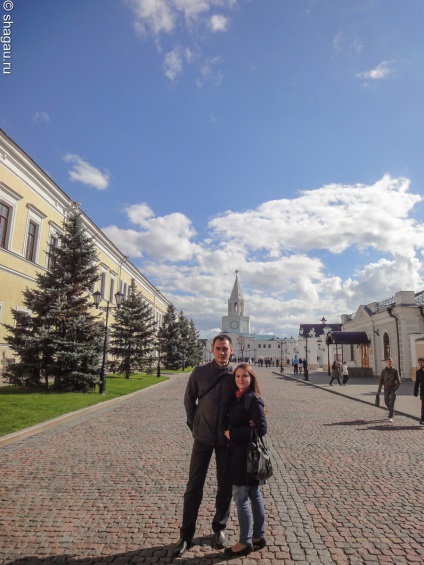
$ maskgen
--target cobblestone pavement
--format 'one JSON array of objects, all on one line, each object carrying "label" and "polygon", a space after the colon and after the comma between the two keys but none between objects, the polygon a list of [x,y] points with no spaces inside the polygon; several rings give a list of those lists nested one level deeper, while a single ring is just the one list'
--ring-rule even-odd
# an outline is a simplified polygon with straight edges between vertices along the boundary
[{"label": "cobblestone pavement", "polygon": [[[177,540],[192,440],[185,421],[182,399],[187,376],[175,376],[167,383],[146,390],[128,400],[60,424],[44,432],[0,448],[0,564],[42,564],[171,563],[172,545]],[[275,474],[263,488],[267,522],[267,548],[242,559],[232,560],[234,564],[295,564],[424,563],[424,431],[415,420],[403,415],[397,416],[394,423],[383,421],[386,413],[375,407],[263,370],[258,370],[266,404],[270,432],[268,440],[274,460]],[[212,471],[206,485],[194,546],[179,563],[211,565],[226,562],[223,553],[212,549],[210,524],[214,506],[215,481]],[[237,541],[237,523],[233,507],[227,531],[231,543]]]}]

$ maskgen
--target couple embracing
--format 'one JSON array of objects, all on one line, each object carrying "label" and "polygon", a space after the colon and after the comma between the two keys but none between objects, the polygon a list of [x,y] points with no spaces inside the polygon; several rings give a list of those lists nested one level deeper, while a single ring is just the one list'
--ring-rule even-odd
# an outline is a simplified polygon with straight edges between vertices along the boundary
[{"label": "couple embracing", "polygon": [[[256,377],[250,365],[243,363],[237,366],[234,372],[228,361],[233,351],[231,339],[227,334],[220,334],[213,339],[212,350],[214,360],[194,369],[187,384],[184,401],[188,425],[194,438],[189,471],[189,477],[184,497],[182,525],[180,529],[180,536],[173,553],[173,557],[182,557],[191,547],[207,474],[213,452],[215,452],[217,487],[215,514],[212,521],[213,547],[223,549],[227,557],[241,557],[266,546],[264,535],[265,517],[260,482],[247,476],[247,455],[251,426],[255,426],[259,437],[266,435],[267,425],[263,402]],[[232,495],[236,506],[240,529],[239,541],[232,546],[228,546],[225,531],[229,516]]]}]

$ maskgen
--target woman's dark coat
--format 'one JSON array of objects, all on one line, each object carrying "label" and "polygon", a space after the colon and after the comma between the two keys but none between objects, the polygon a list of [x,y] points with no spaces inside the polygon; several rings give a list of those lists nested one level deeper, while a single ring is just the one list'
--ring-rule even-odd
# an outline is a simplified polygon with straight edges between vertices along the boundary
[{"label": "woman's dark coat", "polygon": [[248,390],[241,398],[235,400],[228,415],[229,419],[230,442],[231,458],[230,477],[233,485],[257,485],[259,482],[247,476],[247,455],[251,432],[250,419],[254,422],[257,432],[260,437],[264,436],[267,432],[267,424],[264,409],[264,401],[252,391]]}]

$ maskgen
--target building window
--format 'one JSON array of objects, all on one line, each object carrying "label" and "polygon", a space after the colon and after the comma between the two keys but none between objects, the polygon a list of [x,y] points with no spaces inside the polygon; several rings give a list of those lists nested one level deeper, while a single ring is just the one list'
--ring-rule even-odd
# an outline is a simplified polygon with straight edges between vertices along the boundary
[{"label": "building window", "polygon": [[258,344],[258,348],[261,348],[261,344]]},{"label": "building window", "polygon": [[27,234],[26,248],[25,257],[28,261],[35,262],[36,248],[37,237],[38,227],[34,221],[30,220],[29,222]]},{"label": "building window", "polygon": [[384,355],[384,359],[391,356],[390,353],[390,343],[389,336],[387,332],[385,332],[383,336],[383,343]]},{"label": "building window", "polygon": [[48,257],[47,265],[47,269],[51,271],[54,266],[56,258],[55,253],[55,252],[59,244],[59,237],[56,235],[52,234],[50,238],[49,248],[47,253]]},{"label": "building window", "polygon": [[14,232],[16,213],[19,202],[23,197],[11,189],[1,182],[0,183],[0,248],[7,249],[12,249],[12,236]]},{"label": "building window", "polygon": [[105,295],[106,279],[106,272],[104,271],[103,270],[100,276],[100,292],[103,299],[105,299]]},{"label": "building window", "polygon": [[114,294],[115,278],[113,277],[111,277],[110,284],[110,288],[109,299],[110,303],[113,303],[114,299]]},{"label": "building window", "polygon": [[1,202],[0,203],[0,247],[6,248],[7,240],[8,229],[10,214],[10,208]]}]

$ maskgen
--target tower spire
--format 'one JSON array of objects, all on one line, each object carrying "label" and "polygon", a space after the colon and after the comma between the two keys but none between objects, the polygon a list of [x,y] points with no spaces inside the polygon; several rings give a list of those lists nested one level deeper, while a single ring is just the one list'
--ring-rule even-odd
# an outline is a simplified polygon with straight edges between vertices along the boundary
[{"label": "tower spire", "polygon": [[239,270],[236,268],[235,273],[236,276],[231,295],[228,301],[228,315],[222,318],[222,326],[224,330],[236,333],[250,333],[249,322],[249,318],[245,316],[244,299],[242,295],[238,277]]}]

